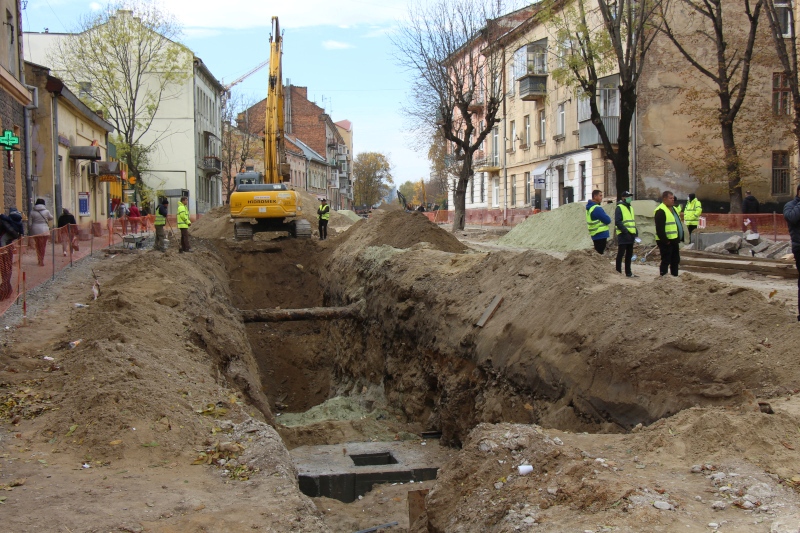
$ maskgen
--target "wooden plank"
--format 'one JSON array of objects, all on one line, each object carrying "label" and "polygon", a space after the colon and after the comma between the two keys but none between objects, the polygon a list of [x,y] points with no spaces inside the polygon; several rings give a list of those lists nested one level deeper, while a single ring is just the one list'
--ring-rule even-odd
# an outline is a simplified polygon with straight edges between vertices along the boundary
[{"label": "wooden plank", "polygon": [[681,257],[688,257],[702,259],[729,260],[734,261],[754,261],[771,264],[787,264],[785,260],[755,257],[746,255],[728,254],[729,255],[714,254],[700,251],[688,250],[681,250],[680,253]]},{"label": "wooden plank", "polygon": [[481,317],[475,325],[478,327],[483,327],[488,321],[492,316],[503,300],[503,296],[497,295],[492,301],[487,308]]},{"label": "wooden plank", "polygon": [[714,268],[721,268],[739,271],[755,272],[773,274],[782,274],[785,272],[789,272],[796,276],[796,271],[794,265],[788,263],[778,264],[760,264],[753,262],[730,261],[699,258],[685,258],[681,257],[681,265],[691,266],[704,266]]},{"label": "wooden plank", "polygon": [[[748,271],[747,270],[724,268],[709,266],[685,265],[681,260],[680,270],[694,272],[727,275],[733,275]],[[770,273],[759,273],[759,274],[791,279],[796,279],[797,275],[796,271],[789,271],[777,270]]]},{"label": "wooden plank", "polygon": [[418,518],[426,512],[426,504],[425,499],[430,489],[421,489],[419,490],[413,490],[408,492],[407,495],[409,518],[409,527],[412,527]]}]

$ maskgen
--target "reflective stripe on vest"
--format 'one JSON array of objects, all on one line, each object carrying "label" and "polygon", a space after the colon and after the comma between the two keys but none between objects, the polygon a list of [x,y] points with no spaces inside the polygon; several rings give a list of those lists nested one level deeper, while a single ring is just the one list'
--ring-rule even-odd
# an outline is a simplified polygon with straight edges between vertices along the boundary
[{"label": "reflective stripe on vest", "polygon": [[696,198],[688,203],[687,201],[686,207],[684,211],[684,220],[687,225],[696,225],[699,219],[702,209],[701,203]]},{"label": "reflective stripe on vest", "polygon": [[586,212],[586,220],[588,228],[589,233],[592,237],[609,229],[607,225],[598,220],[591,219],[592,212],[597,208],[602,208],[598,205],[600,204],[596,204]]},{"label": "reflective stripe on vest", "polygon": [[326,205],[320,207],[321,212],[319,216],[320,220],[329,220],[330,216],[330,206],[326,204]]},{"label": "reflective stripe on vest", "polygon": [[[635,214],[632,206],[624,204],[619,204],[619,207],[624,208],[620,211],[622,212],[623,224],[630,234],[636,234]],[[615,234],[620,235],[622,232],[618,227]]]},{"label": "reflective stripe on vest", "polygon": [[[662,202],[657,208],[654,213],[660,210],[664,212],[666,217],[665,230],[667,240],[671,240],[678,239],[678,231],[675,216],[671,210],[669,210]],[[656,240],[659,240],[658,234],[656,232]]]}]

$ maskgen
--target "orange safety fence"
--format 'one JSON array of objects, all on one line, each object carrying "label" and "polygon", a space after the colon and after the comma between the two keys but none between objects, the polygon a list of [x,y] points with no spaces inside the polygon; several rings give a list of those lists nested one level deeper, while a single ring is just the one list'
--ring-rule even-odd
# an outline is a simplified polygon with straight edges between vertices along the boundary
[{"label": "orange safety fence", "polygon": [[705,220],[705,227],[701,231],[708,232],[744,232],[749,229],[763,237],[775,240],[789,240],[788,227],[782,213],[748,214],[705,214],[701,215]]},{"label": "orange safety fence", "polygon": [[[105,222],[94,222],[55,228],[44,234],[33,236],[24,236],[0,248],[0,314],[4,313],[13,305],[25,306],[26,292],[47,281],[53,279],[58,272],[72,265],[79,260],[111,247],[122,247],[125,243],[125,235],[140,235],[154,231],[154,215],[139,217],[126,217],[111,219]],[[176,215],[168,215],[166,229],[168,237],[177,230]],[[194,222],[198,217],[194,215],[190,217]],[[90,294],[90,286],[87,285],[87,293]]]}]

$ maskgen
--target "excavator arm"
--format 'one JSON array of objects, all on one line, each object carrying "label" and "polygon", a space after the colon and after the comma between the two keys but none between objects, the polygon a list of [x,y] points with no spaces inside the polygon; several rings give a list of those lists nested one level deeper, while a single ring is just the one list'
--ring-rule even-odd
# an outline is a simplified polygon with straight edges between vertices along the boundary
[{"label": "excavator arm", "polygon": [[268,90],[266,105],[265,130],[265,183],[271,184],[282,183],[285,177],[289,176],[290,170],[286,160],[284,137],[284,90],[282,82],[282,57],[283,37],[280,32],[278,17],[272,16],[272,33],[270,37],[270,60]]}]

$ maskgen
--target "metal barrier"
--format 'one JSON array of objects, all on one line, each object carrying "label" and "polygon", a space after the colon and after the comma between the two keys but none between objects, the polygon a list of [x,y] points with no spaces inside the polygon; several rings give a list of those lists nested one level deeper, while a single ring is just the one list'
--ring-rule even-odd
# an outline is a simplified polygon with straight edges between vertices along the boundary
[{"label": "metal barrier", "polygon": [[[23,306],[24,311],[26,292],[47,281],[55,278],[56,273],[97,252],[116,246],[123,247],[125,235],[136,235],[154,230],[154,215],[141,217],[126,217],[110,219],[106,222],[94,222],[55,228],[44,234],[32,236],[24,236],[6,246],[0,248],[0,315],[15,304]],[[166,229],[168,237],[177,232],[176,215],[168,215]],[[190,220],[195,221],[198,216],[192,215]]]}]

